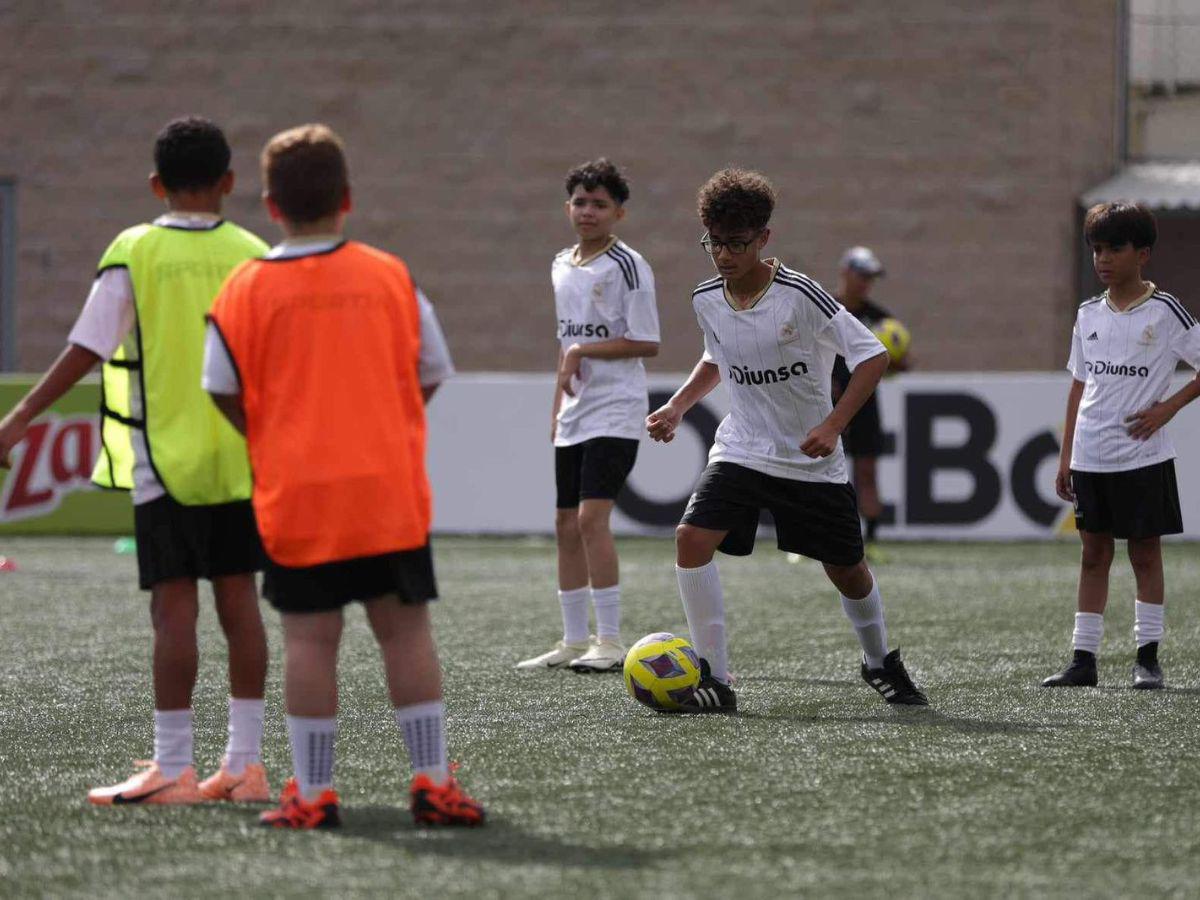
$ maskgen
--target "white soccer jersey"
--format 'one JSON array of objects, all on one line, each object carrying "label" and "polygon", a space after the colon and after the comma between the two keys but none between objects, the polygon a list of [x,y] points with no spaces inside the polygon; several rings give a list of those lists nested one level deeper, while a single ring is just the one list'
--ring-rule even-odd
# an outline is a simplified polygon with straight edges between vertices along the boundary
[{"label": "white soccer jersey", "polygon": [[1150,284],[1144,296],[1121,312],[1113,307],[1105,294],[1082,303],[1078,310],[1067,367],[1075,379],[1085,384],[1078,411],[1072,448],[1071,468],[1088,472],[1125,471],[1159,463],[1175,457],[1175,451],[1165,428],[1143,441],[1129,437],[1126,418],[1166,398],[1178,360],[1200,370],[1200,326],[1177,299]]},{"label": "white soccer jersey", "polygon": [[[632,341],[660,341],[653,273],[643,257],[615,237],[603,250],[581,261],[573,248],[565,249],[555,256],[551,272],[555,295],[558,337],[564,352],[574,343],[584,344],[624,337]],[[564,394],[558,418],[555,446],[570,446],[596,437],[640,438],[648,410],[646,375],[641,357],[608,360],[584,358],[574,384],[575,398]]]},{"label": "white soccer jersey", "polygon": [[825,420],[832,410],[831,373],[836,356],[842,355],[851,371],[866,360],[887,352],[877,338],[814,280],[773,260],[767,260],[775,269],[773,280],[749,308],[739,310],[726,295],[723,279],[714,278],[700,284],[693,293],[693,305],[704,336],[704,359],[717,365],[730,393],[730,412],[719,426],[708,462],[733,462],[776,477],[805,481],[846,483],[848,478],[840,439],[834,452],[825,458],[810,458],[799,450],[810,430]]}]

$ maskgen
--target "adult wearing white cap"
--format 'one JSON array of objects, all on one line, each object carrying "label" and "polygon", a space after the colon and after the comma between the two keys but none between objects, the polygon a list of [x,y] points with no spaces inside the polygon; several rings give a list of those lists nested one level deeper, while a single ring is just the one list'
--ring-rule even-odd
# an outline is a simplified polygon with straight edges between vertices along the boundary
[{"label": "adult wearing white cap", "polygon": [[[844,452],[852,459],[853,477],[861,514],[865,523],[866,556],[873,561],[879,561],[879,551],[875,545],[876,533],[883,509],[877,485],[877,460],[884,450],[883,432],[876,391],[866,402],[852,420],[842,436]],[[872,330],[892,314],[868,298],[874,282],[886,272],[873,250],[863,246],[854,246],[845,251],[840,259],[837,299],[861,322]],[[833,394],[835,401],[850,380],[850,373],[843,359],[838,356],[833,369]],[[891,364],[893,369],[903,370],[909,368],[906,357]]]}]

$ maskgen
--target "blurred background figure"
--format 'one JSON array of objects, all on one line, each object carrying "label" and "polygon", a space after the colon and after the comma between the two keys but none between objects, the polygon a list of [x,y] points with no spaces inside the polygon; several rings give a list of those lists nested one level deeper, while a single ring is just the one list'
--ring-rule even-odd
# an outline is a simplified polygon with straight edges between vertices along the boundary
[{"label": "blurred background figure", "polygon": [[[876,533],[883,510],[877,483],[877,460],[884,450],[884,442],[877,390],[855,416],[842,436],[845,453],[851,458],[854,485],[857,492],[860,512],[865,524],[864,534],[867,558],[873,562],[881,562],[881,552],[876,543]],[[885,270],[875,253],[865,246],[854,246],[844,252],[840,261],[836,297],[857,319],[873,331],[878,332],[884,322],[893,318],[888,311],[869,298],[875,281],[884,275]],[[850,373],[843,358],[838,356],[833,369],[833,396],[836,401],[850,379]],[[885,341],[891,357],[891,369],[901,371],[910,367],[906,345],[898,353],[893,341]]]}]

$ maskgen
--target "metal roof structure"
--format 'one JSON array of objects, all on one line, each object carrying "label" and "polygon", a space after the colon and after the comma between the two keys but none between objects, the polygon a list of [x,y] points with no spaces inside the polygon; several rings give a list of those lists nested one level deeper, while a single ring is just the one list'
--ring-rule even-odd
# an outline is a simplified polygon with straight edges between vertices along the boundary
[{"label": "metal roof structure", "polygon": [[1200,212],[1200,161],[1130,163],[1112,177],[1083,193],[1079,202],[1086,207],[1101,202],[1123,200],[1139,202],[1157,210],[1187,210]]}]

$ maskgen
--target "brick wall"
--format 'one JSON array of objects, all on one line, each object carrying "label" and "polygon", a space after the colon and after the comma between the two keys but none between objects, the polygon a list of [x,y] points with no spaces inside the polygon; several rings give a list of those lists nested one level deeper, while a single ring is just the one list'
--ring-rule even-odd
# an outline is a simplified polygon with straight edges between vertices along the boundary
[{"label": "brick wall", "polygon": [[727,162],[758,168],[775,180],[782,201],[773,226],[773,249],[789,264],[831,284],[839,251],[853,242],[874,246],[890,270],[877,295],[913,327],[920,364],[925,369],[1042,369],[1062,365],[1074,306],[1074,197],[1113,170],[1116,0],[1058,0],[811,2],[507,3],[461,0],[430,3],[212,0],[183,13],[143,0],[99,4],[49,1],[0,4],[0,175],[17,178],[19,206],[18,281],[20,366],[41,369],[57,352],[84,297],[97,259],[114,233],[159,211],[145,184],[153,134],[172,115],[198,111],[223,123],[232,139],[240,182],[227,211],[232,219],[274,237],[257,203],[256,152],[269,134],[301,121],[326,120],[347,139],[357,204],[350,233],[404,256],[437,305],[461,369],[537,370],[549,366],[555,353],[548,261],[571,238],[562,210],[562,174],[573,163],[604,153],[626,167],[634,191],[622,235],[655,266],[665,336],[656,369],[688,369],[700,350],[688,292],[712,271],[696,245],[695,188]]}]

